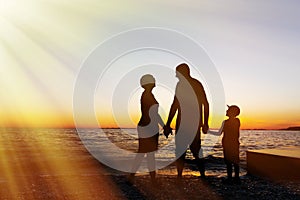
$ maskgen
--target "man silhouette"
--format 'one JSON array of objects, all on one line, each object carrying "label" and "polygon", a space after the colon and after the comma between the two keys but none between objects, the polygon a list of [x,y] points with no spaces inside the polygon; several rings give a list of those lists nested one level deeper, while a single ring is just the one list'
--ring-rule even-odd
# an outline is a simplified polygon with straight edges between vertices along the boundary
[{"label": "man silhouette", "polygon": [[176,163],[178,178],[181,178],[184,165],[184,161],[187,147],[188,145],[196,161],[201,177],[205,177],[205,172],[204,159],[199,157],[199,152],[201,148],[201,138],[200,129],[202,128],[203,133],[206,134],[208,130],[209,106],[204,89],[201,83],[196,79],[190,76],[190,70],[187,64],[183,63],[176,67],[176,76],[179,80],[176,86],[176,89],[174,99],[170,109],[168,120],[164,129],[164,134],[168,137],[172,130],[170,127],[173,118],[177,111],[178,111],[176,123],[176,127],[175,134],[176,132],[175,143],[176,147],[175,152],[177,158]]}]

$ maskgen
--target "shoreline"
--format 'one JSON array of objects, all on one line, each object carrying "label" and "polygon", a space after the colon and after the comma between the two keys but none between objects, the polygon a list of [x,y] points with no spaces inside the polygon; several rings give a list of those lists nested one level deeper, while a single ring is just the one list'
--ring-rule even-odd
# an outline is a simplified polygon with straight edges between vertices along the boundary
[{"label": "shoreline", "polygon": [[1,132],[0,137],[0,199],[57,199],[84,200],[95,199],[202,199],[238,199],[242,198],[253,199],[300,199],[300,181],[293,182],[289,181],[275,182],[257,177],[249,176],[244,168],[241,171],[241,185],[235,185],[225,184],[221,181],[226,177],[226,169],[222,158],[211,157],[207,159],[206,166],[207,179],[203,180],[199,178],[199,173],[196,167],[191,160],[187,160],[184,171],[182,183],[178,183],[176,176],[176,168],[174,164],[157,171],[157,183],[156,187],[152,185],[148,174],[137,174],[134,184],[130,184],[127,179],[128,173],[120,172],[105,166],[92,157],[82,144],[78,136],[72,132],[71,135],[67,135],[59,133],[55,134],[51,132],[30,132],[26,131],[14,133],[9,132]]},{"label": "shoreline", "polygon": [[111,177],[127,199],[159,199],[163,200],[168,199],[261,199],[265,200],[282,199],[300,199],[300,180],[295,181],[287,180],[282,180],[276,181],[256,176],[248,175],[246,170],[242,168],[240,174],[241,182],[240,184],[230,183],[224,183],[226,176],[226,165],[221,163],[221,159],[217,159],[217,163],[214,158],[209,158],[211,159],[206,161],[206,178],[202,180],[196,166],[191,159],[186,161],[182,180],[178,182],[176,171],[176,166],[173,164],[163,169],[157,170],[157,184],[153,186],[149,173],[137,173],[133,183],[128,181],[128,177],[129,173],[120,172],[104,166],[108,172],[107,176]]}]

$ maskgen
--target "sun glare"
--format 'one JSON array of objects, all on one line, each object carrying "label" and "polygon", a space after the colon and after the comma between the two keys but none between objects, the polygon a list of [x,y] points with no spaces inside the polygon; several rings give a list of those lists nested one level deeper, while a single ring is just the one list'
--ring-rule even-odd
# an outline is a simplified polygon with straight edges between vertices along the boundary
[{"label": "sun glare", "polygon": [[[5,92],[1,95],[0,126],[21,125],[22,123],[27,126],[49,126],[50,122],[55,126],[64,126],[69,123],[72,117],[72,100],[73,84],[80,65],[92,48],[112,33],[107,19],[119,20],[116,18],[124,12],[123,8],[127,5],[116,7],[114,3],[93,3],[80,0],[75,2],[55,0],[50,1],[26,0],[0,0],[0,79],[1,89]],[[259,128],[270,127],[276,122],[281,127],[299,124],[299,111],[285,110],[280,113],[265,115],[253,115],[252,110],[259,114],[256,99],[250,101],[246,93],[244,98],[238,101],[244,111],[241,117],[245,119],[241,127],[250,128],[259,125]],[[128,104],[129,117],[119,124],[126,126],[135,126],[139,118],[140,113],[139,102],[140,95],[135,94],[134,98]],[[96,101],[96,115],[108,126],[114,126],[115,122],[111,117],[109,104],[102,105],[101,101]],[[166,119],[172,98],[169,93],[167,97],[158,91],[156,95],[160,103],[162,116]],[[218,128],[225,117],[223,113],[216,117],[212,112],[209,119],[217,119],[209,122],[212,128]],[[138,14],[139,10],[135,7],[128,5],[128,9]],[[265,111],[266,107],[264,103],[260,105],[262,111],[271,113],[272,111]],[[127,68],[121,63],[123,70],[127,73]],[[279,116],[283,116],[284,122],[278,120]],[[286,105],[285,108],[294,109],[294,107]],[[276,106],[270,106],[272,110],[277,110]],[[232,100],[236,101],[237,96],[233,95]],[[129,64],[137,60],[135,57]],[[129,21],[133,18],[123,19]],[[108,114],[103,117],[103,113]]]},{"label": "sun glare", "polygon": [[0,0],[0,15],[4,16],[9,15],[15,12],[17,12],[18,3],[21,3],[14,0]]}]

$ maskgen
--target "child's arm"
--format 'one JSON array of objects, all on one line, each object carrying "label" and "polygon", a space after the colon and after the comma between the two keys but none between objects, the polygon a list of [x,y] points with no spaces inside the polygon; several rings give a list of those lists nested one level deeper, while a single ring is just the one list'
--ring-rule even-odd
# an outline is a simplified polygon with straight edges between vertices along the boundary
[{"label": "child's arm", "polygon": [[222,123],[222,124],[219,130],[217,131],[208,130],[208,134],[215,135],[216,136],[220,136],[222,134],[225,122],[225,119]]}]

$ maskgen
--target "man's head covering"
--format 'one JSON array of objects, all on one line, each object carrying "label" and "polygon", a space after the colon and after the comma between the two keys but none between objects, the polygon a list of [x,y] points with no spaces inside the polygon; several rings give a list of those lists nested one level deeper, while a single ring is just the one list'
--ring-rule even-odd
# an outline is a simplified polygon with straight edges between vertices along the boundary
[{"label": "man's head covering", "polygon": [[240,108],[239,107],[235,105],[230,105],[232,106],[227,105],[228,109],[228,112],[232,113],[234,116],[238,116],[240,113]]}]

